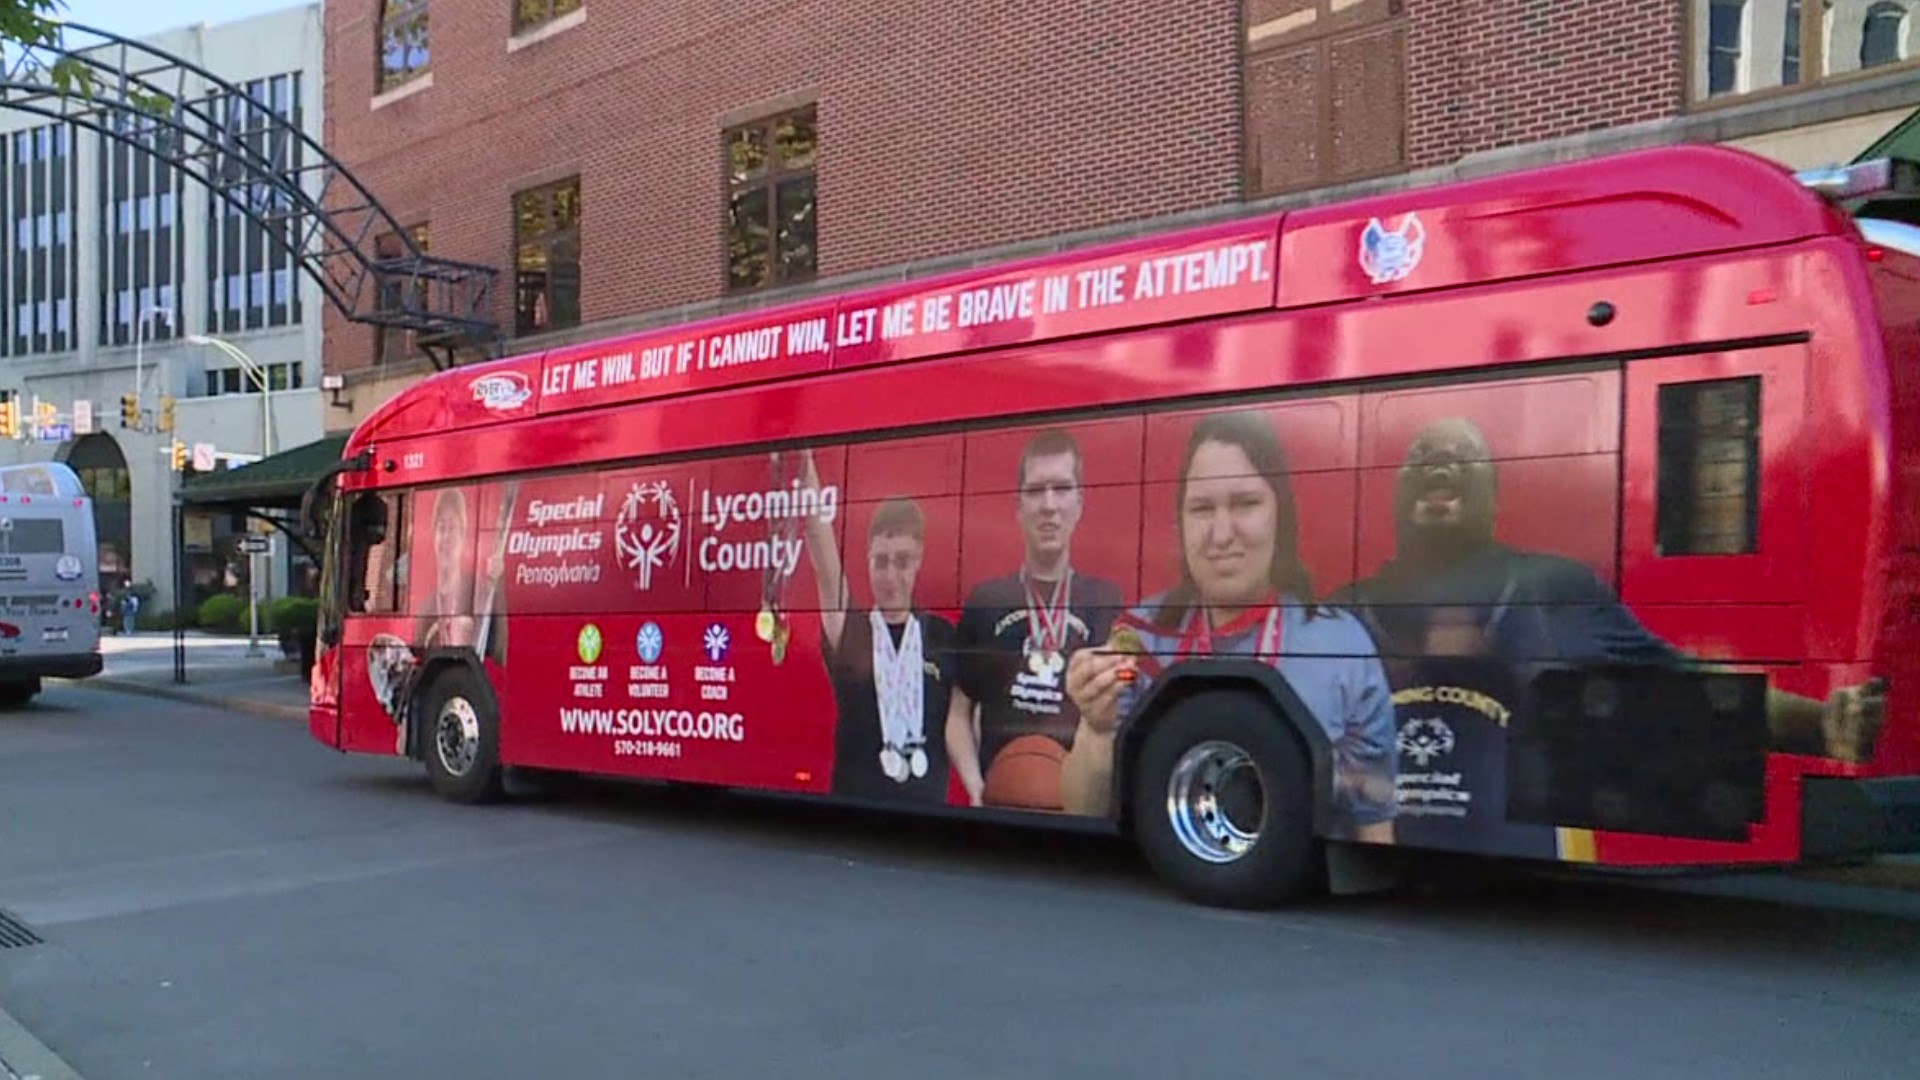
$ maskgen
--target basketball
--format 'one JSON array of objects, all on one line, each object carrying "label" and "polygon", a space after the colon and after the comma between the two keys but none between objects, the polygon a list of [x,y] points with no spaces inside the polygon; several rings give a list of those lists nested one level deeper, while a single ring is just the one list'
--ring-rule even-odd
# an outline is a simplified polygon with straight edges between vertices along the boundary
[{"label": "basketball", "polygon": [[1057,741],[1040,735],[1023,735],[1013,740],[997,754],[985,774],[982,800],[985,805],[1051,811],[1062,810],[1060,777],[1066,751]]}]

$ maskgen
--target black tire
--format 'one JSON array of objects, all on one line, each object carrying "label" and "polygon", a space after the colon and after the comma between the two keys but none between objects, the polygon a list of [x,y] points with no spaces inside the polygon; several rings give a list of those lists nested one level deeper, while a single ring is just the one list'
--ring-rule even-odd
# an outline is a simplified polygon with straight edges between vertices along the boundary
[{"label": "black tire", "polygon": [[41,692],[42,687],[41,680],[37,677],[32,679],[0,683],[0,709],[9,710],[23,708],[29,704],[33,698]]},{"label": "black tire", "polygon": [[[1300,738],[1275,708],[1248,692],[1209,689],[1184,699],[1153,720],[1133,769],[1130,796],[1135,841],[1149,866],[1179,893],[1208,906],[1237,909],[1265,909],[1296,902],[1312,892],[1318,880],[1321,848],[1312,823],[1315,798],[1312,762]],[[1228,806],[1229,817],[1241,826],[1258,821],[1253,840],[1236,855],[1221,853],[1225,861],[1210,861],[1186,841],[1176,823],[1174,781],[1184,757],[1210,744],[1223,744],[1244,755],[1258,779],[1262,797],[1257,811],[1248,805]],[[1237,784],[1230,786],[1228,803],[1236,802]],[[1233,775],[1243,782],[1247,771],[1241,767]]]},{"label": "black tire", "polygon": [[[452,802],[474,804],[496,801],[504,795],[503,771],[498,756],[499,725],[492,692],[465,667],[449,666],[434,674],[419,702],[415,722],[420,724],[419,743],[431,784],[437,793]],[[454,728],[463,728],[462,719],[470,715],[474,725],[472,751],[470,761],[442,740],[443,719]]]}]

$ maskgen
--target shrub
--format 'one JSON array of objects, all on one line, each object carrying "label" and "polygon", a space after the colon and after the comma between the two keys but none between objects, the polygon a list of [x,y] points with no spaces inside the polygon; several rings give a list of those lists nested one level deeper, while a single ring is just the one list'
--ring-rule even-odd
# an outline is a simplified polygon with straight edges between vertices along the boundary
[{"label": "shrub", "polygon": [[247,605],[241,598],[230,594],[217,594],[207,598],[200,606],[198,614],[199,625],[204,629],[215,631],[238,631],[245,625]]},{"label": "shrub", "polygon": [[318,605],[315,599],[303,597],[280,597],[270,603],[266,613],[267,628],[276,633],[294,633],[315,628],[317,624]]}]

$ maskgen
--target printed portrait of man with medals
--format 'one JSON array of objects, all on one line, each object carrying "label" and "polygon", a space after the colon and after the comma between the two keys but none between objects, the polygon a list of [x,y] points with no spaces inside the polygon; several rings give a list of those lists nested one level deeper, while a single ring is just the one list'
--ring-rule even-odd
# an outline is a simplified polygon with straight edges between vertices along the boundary
[{"label": "printed portrait of man with medals", "polygon": [[945,740],[971,804],[1056,812],[1062,809],[1058,772],[1078,723],[1077,710],[1064,691],[1064,675],[1073,650],[1104,638],[1111,618],[1124,605],[1124,594],[1116,583],[1077,571],[1072,564],[1072,539],[1084,509],[1084,469],[1079,445],[1066,431],[1048,430],[1031,437],[1020,455],[1014,501],[1023,544],[1022,563],[1013,573],[978,584],[966,599],[958,632],[959,680],[947,721]]},{"label": "printed portrait of man with medals", "polygon": [[[833,524],[813,515],[806,520],[806,544],[820,595],[823,657],[836,699],[837,713],[832,790],[836,795],[945,804],[951,776],[942,732],[951,689],[954,627],[947,619],[915,608],[915,588],[926,550],[926,517],[914,499],[894,496],[875,506],[867,532],[865,562],[873,606],[865,610],[854,607]],[[820,481],[811,452],[801,454],[804,490],[818,490]]]},{"label": "printed portrait of man with medals", "polygon": [[1395,718],[1387,676],[1369,633],[1352,614],[1318,603],[1298,551],[1298,523],[1289,466],[1270,420],[1256,412],[1208,415],[1197,422],[1186,444],[1175,485],[1173,519],[1181,557],[1179,583],[1125,612],[1101,645],[1077,652],[1068,663],[1067,690],[1078,707],[1079,725],[1063,775],[1065,809],[1078,814],[1105,814],[1110,806],[1116,736],[1160,677],[1174,664],[1217,656],[1249,658],[1273,665],[1328,736],[1334,758],[1332,838],[1393,843],[1395,822]]}]

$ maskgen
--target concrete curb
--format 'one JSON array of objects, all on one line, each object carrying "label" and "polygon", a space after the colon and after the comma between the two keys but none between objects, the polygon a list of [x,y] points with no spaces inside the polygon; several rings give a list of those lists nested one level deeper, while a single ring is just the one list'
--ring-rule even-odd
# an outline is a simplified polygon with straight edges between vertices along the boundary
[{"label": "concrete curb", "polygon": [[262,701],[242,696],[227,696],[217,692],[101,676],[96,676],[83,680],[56,680],[68,685],[105,690],[196,704],[273,719],[307,721],[308,713],[304,707]]},{"label": "concrete curb", "polygon": [[1920,857],[1912,856],[1883,857],[1863,866],[1801,871],[1794,876],[1846,885],[1887,889],[1909,892],[1920,893]]},{"label": "concrete curb", "polygon": [[83,1080],[76,1071],[30,1033],[4,1010],[0,1008],[0,1074],[11,1080]]}]

